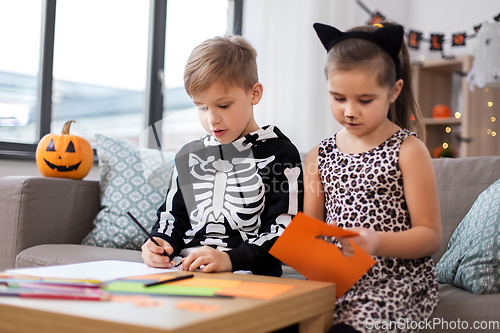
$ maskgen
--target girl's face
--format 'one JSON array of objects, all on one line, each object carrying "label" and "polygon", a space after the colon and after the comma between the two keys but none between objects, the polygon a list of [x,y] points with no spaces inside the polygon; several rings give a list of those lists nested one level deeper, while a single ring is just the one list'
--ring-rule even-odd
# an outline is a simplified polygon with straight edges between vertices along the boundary
[{"label": "girl's face", "polygon": [[331,111],[335,119],[351,134],[358,136],[365,136],[384,127],[391,122],[387,117],[390,104],[396,99],[400,92],[403,84],[403,80],[398,80],[393,88],[390,90],[383,86],[379,85],[377,78],[376,71],[365,68],[358,68],[350,70],[335,70],[329,73],[328,78],[328,82],[329,102]]}]

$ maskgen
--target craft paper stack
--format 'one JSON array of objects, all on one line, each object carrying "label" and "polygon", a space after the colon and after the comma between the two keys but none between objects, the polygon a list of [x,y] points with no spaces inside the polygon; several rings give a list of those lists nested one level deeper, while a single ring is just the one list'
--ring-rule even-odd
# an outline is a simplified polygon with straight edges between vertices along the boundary
[{"label": "craft paper stack", "polygon": [[109,299],[109,293],[100,289],[101,284],[91,281],[59,279],[45,279],[18,275],[0,274],[0,296],[12,296],[26,298],[60,299],[81,300],[89,300],[100,301]]},{"label": "craft paper stack", "polygon": [[[236,280],[210,278],[205,275],[197,275],[192,278],[168,283],[168,280],[187,274],[176,269],[160,269],[148,267],[142,263],[109,260],[68,265],[10,270],[0,277],[0,295],[9,296],[72,299],[106,300],[115,295],[185,296],[208,297],[244,297],[264,299],[270,299],[295,287],[292,285],[273,283],[251,282]],[[159,281],[163,283],[152,286],[146,286]]]},{"label": "craft paper stack", "polygon": [[[214,279],[202,277],[196,277],[189,279],[168,283],[168,279],[175,278],[170,274],[155,274],[153,275],[135,277],[113,281],[106,284],[103,289],[113,294],[139,294],[160,295],[183,296],[214,297],[243,297],[263,299],[269,299],[274,297],[293,288],[293,285],[244,281],[238,280],[218,279]],[[145,284],[165,279],[166,283],[151,287],[146,287]]]}]

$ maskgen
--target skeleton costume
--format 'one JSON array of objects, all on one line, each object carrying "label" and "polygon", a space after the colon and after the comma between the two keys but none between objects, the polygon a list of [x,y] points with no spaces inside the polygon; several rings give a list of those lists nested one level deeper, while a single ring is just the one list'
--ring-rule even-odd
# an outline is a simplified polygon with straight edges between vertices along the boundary
[{"label": "skeleton costume", "polygon": [[273,126],[265,126],[229,144],[221,144],[213,137],[208,135],[187,144],[175,156],[175,165],[166,199],[157,212],[158,218],[152,230],[152,235],[163,239],[170,243],[174,250],[173,254],[177,255],[183,250],[182,256],[205,245],[228,253],[234,270],[249,270],[256,274],[279,276],[282,274],[280,262],[268,253],[275,241],[282,233],[293,217],[302,207],[303,196],[301,159],[297,149],[279,129]]}]

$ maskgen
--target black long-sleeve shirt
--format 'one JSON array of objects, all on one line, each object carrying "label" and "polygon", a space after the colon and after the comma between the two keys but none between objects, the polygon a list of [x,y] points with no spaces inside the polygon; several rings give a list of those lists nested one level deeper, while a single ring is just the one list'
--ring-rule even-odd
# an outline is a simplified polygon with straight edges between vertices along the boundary
[{"label": "black long-sleeve shirt", "polygon": [[275,241],[282,233],[295,214],[302,209],[303,193],[303,179],[300,156],[297,149],[279,129],[273,126],[266,126],[229,144],[220,144],[210,134],[187,144],[176,154],[174,169],[166,199],[157,212],[158,219],[152,230],[152,235],[168,241],[174,249],[175,256],[184,248],[195,248],[207,245],[222,251],[226,251],[230,258],[233,270],[249,270],[256,274],[280,276],[282,274],[280,262],[268,253]]}]

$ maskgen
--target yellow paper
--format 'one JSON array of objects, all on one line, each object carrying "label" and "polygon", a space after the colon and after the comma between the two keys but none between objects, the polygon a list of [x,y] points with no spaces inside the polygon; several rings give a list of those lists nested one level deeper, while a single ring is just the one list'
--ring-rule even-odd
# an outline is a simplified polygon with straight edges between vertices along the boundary
[{"label": "yellow paper", "polygon": [[330,225],[299,212],[275,243],[269,253],[296,270],[308,279],[336,283],[336,295],[338,299],[355,283],[362,277],[375,262],[373,258],[353,242],[349,241],[353,247],[354,255],[347,257],[336,246],[316,237],[320,236],[337,237],[354,236],[356,233],[334,226]]}]

